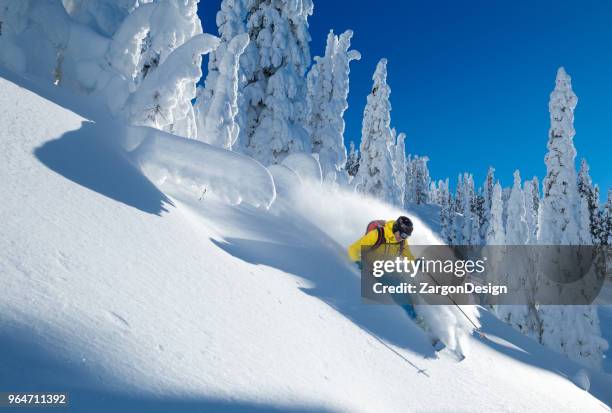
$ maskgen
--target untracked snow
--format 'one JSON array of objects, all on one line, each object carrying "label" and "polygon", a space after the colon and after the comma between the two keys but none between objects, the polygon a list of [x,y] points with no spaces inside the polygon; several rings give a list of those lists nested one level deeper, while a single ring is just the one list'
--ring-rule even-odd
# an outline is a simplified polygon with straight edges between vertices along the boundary
[{"label": "untracked snow", "polygon": [[[468,336],[470,355],[460,363],[446,351],[434,353],[426,335],[396,306],[361,304],[359,274],[345,258],[345,247],[362,234],[369,219],[393,218],[399,211],[361,196],[306,183],[298,192],[280,191],[269,209],[244,203],[232,206],[208,192],[194,194],[191,182],[213,178],[220,164],[230,180],[243,199],[257,200],[262,206],[271,203],[271,177],[284,176],[286,183],[297,178],[287,167],[263,173],[258,163],[242,157],[145,128],[128,131],[105,121],[95,110],[83,109],[90,121],[66,108],[82,108],[53,89],[35,87],[39,94],[0,78],[0,188],[4,197],[0,207],[0,388],[4,390],[70,391],[71,411],[95,412],[294,411],[537,411],[541,412],[610,411],[612,381],[609,374],[594,372],[549,351],[481,310],[480,321],[489,341]],[[415,221],[414,243],[438,241],[435,207],[418,206],[407,212]],[[111,137],[138,134],[123,151]],[[19,84],[32,88],[31,82],[13,78]],[[157,183],[161,169],[169,179]],[[254,182],[253,194],[242,186]],[[590,392],[583,391],[587,377]]]}]

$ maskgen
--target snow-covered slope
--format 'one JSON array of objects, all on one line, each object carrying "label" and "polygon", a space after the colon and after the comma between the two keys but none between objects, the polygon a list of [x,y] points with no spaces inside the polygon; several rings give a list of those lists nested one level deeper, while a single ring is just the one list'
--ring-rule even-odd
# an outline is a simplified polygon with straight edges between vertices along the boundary
[{"label": "snow-covered slope", "polygon": [[[344,258],[345,245],[360,234],[366,220],[398,213],[392,209],[357,197],[306,185],[294,198],[279,197],[269,210],[243,204],[230,206],[204,192],[202,200],[173,181],[156,188],[112,142],[126,131],[106,118],[96,108],[21,79],[0,79],[0,231],[0,388],[4,391],[70,391],[73,411],[333,411],[610,411],[612,380],[608,374],[590,372],[591,395],[571,382],[579,366],[536,345],[482,311],[483,329],[491,341],[470,338],[470,356],[460,363],[443,351],[437,359],[424,335],[398,307],[361,304],[359,276]],[[435,214],[430,210],[414,211],[421,217],[418,242],[436,242],[436,235],[426,227]]]}]

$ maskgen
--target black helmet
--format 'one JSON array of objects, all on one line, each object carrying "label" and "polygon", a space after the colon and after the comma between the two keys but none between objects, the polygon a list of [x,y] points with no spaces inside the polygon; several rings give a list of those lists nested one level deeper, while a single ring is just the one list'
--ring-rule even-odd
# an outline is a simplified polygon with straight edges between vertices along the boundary
[{"label": "black helmet", "polygon": [[404,216],[400,216],[395,222],[393,226],[393,232],[399,232],[402,239],[406,239],[412,234],[413,228],[413,223],[408,217]]}]

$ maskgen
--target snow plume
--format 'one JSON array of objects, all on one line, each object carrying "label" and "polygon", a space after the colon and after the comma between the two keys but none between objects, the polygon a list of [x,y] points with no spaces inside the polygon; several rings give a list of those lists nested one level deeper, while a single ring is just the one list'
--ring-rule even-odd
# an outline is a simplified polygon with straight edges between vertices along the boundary
[{"label": "snow plume", "polygon": [[348,30],[339,36],[334,35],[333,31],[329,31],[324,57],[315,56],[315,62],[308,74],[307,80],[308,92],[308,126],[311,136],[312,151],[319,154],[319,158],[324,178],[331,182],[336,181],[336,175],[345,166],[347,159],[346,149],[344,145],[344,131],[345,127],[343,115],[348,106],[347,100],[349,89],[349,63],[353,60],[359,60],[361,57],[360,53],[354,50],[349,50],[353,32]]},{"label": "snow plume", "polygon": [[362,136],[360,150],[361,155],[360,166],[356,179],[357,187],[359,191],[373,196],[383,201],[392,203],[394,199],[394,185],[393,168],[389,149],[393,144],[390,126],[390,116],[391,106],[389,98],[391,92],[387,82],[387,59],[381,59],[376,68],[373,78],[373,88],[367,98],[367,103],[363,114]]},{"label": "snow plume", "polygon": [[[409,216],[413,222],[415,229],[410,239],[414,255],[419,256],[420,251],[414,246],[421,245],[439,245],[443,243],[438,234],[432,230],[416,215],[373,197],[352,191],[348,189],[327,183],[322,184],[308,179],[302,179],[303,184],[283,185],[291,187],[290,192],[282,196],[277,202],[286,201],[291,207],[291,215],[296,214],[303,217],[326,234],[335,243],[328,246],[342,256],[346,256],[346,247],[364,235],[368,222],[377,219],[394,219],[400,215]],[[417,305],[417,313],[423,317],[430,328],[449,348],[463,354],[468,351],[468,337],[475,328],[459,309],[449,303],[449,305]],[[461,308],[474,323],[478,324],[479,313],[476,306],[461,306]],[[281,176],[277,179],[290,180],[291,176],[285,171],[281,172],[276,165],[273,169]],[[272,209],[276,207],[276,202]]]},{"label": "snow plume", "polygon": [[438,338],[451,350],[457,353],[465,356],[469,355],[469,338],[475,329],[474,325],[480,328],[478,307],[473,305],[462,305],[458,307],[454,305],[417,305],[416,310],[417,314],[423,317],[434,336]]},{"label": "snow plume", "polygon": [[238,95],[238,79],[239,59],[249,42],[248,34],[244,33],[233,38],[230,42],[218,66],[218,72],[215,77],[216,81],[215,88],[216,93],[212,94],[208,99],[198,99],[194,107],[198,132],[198,138],[203,141],[230,150],[238,137],[239,127],[235,120],[238,113],[237,99]]}]

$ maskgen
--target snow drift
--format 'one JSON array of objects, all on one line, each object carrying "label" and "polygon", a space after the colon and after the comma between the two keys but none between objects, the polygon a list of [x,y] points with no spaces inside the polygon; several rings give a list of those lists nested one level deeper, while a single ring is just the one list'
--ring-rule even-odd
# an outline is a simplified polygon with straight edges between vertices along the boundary
[{"label": "snow drift", "polygon": [[251,158],[194,140],[182,138],[148,127],[129,127],[126,132],[123,147],[151,181],[162,188],[166,182],[171,181],[198,196],[204,193],[209,192],[233,204],[245,202],[255,206],[270,207],[275,197],[275,189],[272,177],[266,168]]}]

